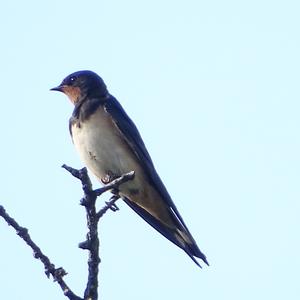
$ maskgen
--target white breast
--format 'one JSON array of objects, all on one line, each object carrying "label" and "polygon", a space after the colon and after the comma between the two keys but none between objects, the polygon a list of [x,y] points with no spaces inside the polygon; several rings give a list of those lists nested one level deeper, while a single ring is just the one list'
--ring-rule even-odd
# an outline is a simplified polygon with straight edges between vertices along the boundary
[{"label": "white breast", "polygon": [[107,112],[100,108],[89,119],[81,123],[79,128],[76,124],[72,126],[72,135],[74,144],[79,154],[81,159],[92,172],[99,179],[103,178],[106,174],[112,173],[116,175],[120,175],[133,170],[135,171],[140,168],[133,153],[130,150],[128,146],[121,137],[119,131],[115,126]]}]

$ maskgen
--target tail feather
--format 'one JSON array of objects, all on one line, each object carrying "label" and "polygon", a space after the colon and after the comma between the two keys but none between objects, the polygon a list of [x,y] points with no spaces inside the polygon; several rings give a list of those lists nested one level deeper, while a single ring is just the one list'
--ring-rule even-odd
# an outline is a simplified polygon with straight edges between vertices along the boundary
[{"label": "tail feather", "polygon": [[[200,263],[194,258],[196,257],[201,259],[208,265],[209,265],[207,260],[204,254],[200,250],[195,241],[189,232],[186,228],[186,225],[182,226],[182,224],[177,221],[179,229],[175,230],[165,225],[154,217],[148,212],[146,210],[139,206],[134,202],[129,200],[128,198],[124,197],[123,199],[126,204],[130,207],[150,225],[169,240],[176,245],[186,252],[189,257],[193,260],[195,264],[201,267]],[[178,219],[174,219],[175,222]]]},{"label": "tail feather", "polygon": [[196,261],[195,257],[202,259],[209,267],[209,264],[206,258],[206,257],[201,251],[197,245],[195,241],[189,232],[185,232],[181,230],[178,230],[178,233],[180,234],[176,234],[178,242],[179,240],[182,246],[181,247],[190,257],[197,265],[201,267],[197,261]]}]

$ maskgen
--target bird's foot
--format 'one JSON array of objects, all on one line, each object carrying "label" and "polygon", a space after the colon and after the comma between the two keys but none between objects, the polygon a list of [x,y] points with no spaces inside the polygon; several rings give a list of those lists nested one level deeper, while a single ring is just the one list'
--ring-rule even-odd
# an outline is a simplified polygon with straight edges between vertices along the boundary
[{"label": "bird's foot", "polygon": [[108,172],[105,176],[101,178],[101,181],[103,184],[107,184],[113,181],[114,180],[119,177],[118,175],[111,173],[113,172]]}]

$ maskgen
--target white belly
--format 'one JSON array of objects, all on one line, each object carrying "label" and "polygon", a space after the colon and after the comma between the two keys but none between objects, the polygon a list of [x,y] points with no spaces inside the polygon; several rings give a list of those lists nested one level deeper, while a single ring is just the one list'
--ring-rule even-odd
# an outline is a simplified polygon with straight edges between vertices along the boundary
[{"label": "white belly", "polygon": [[100,179],[111,173],[115,175],[121,175],[130,171],[135,171],[136,173],[134,183],[130,184],[131,188],[135,187],[137,183],[137,173],[141,174],[141,169],[134,155],[121,137],[119,132],[108,115],[103,109],[99,109],[86,121],[81,123],[79,128],[76,124],[72,126],[72,135],[74,144],[79,154],[81,159],[91,172],[99,179]]}]

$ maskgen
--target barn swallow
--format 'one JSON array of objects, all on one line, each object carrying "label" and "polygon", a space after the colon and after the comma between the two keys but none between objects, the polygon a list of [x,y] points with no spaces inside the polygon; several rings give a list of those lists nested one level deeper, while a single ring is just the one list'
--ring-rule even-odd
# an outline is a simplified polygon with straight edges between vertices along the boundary
[{"label": "barn swallow", "polygon": [[63,92],[75,106],[69,122],[69,128],[72,139],[81,159],[91,172],[103,183],[134,170],[135,174],[134,179],[119,186],[119,194],[124,201],[130,207],[149,224],[164,236],[187,253],[196,264],[201,267],[196,258],[200,258],[208,265],[206,257],[200,250],[184,222],[175,205],[155,169],[154,165],[137,128],[117,100],[108,91],[103,79],[91,71],[78,71],[67,76],[60,85],[50,90]]}]

